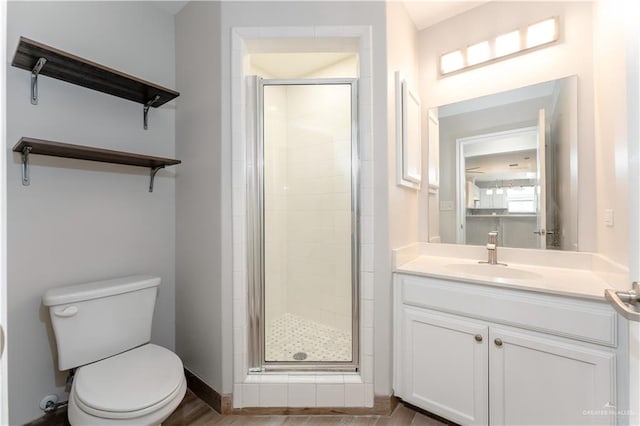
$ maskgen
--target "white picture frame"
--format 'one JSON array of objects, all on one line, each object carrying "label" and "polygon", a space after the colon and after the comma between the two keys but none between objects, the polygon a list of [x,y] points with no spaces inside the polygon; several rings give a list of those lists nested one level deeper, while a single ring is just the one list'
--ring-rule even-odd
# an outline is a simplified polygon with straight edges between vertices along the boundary
[{"label": "white picture frame", "polygon": [[420,189],[422,166],[421,103],[418,94],[398,70],[395,74],[396,102],[396,158],[397,184],[416,190]]}]

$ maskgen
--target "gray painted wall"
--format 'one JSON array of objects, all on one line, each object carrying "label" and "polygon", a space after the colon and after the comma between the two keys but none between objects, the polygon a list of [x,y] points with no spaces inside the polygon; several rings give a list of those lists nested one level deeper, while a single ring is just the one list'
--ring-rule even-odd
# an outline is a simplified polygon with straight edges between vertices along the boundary
[{"label": "gray painted wall", "polygon": [[[158,172],[153,193],[148,192],[148,169],[39,156],[31,156],[31,186],[21,186],[19,155],[8,152],[21,136],[25,136],[160,156],[175,157],[175,111],[172,103],[150,112],[150,129],[142,130],[142,105],[46,77],[40,77],[39,105],[33,107],[29,101],[29,72],[7,66],[7,183],[8,225],[7,238],[8,260],[8,371],[10,424],[21,424],[43,415],[38,405],[42,397],[56,392],[62,400],[67,398],[64,388],[66,375],[57,371],[56,348],[47,310],[41,305],[41,296],[48,288],[138,273],[154,274],[163,278],[154,316],[152,342],[174,349],[175,205],[174,174],[179,166]],[[170,14],[143,2],[10,2],[8,6],[8,52],[11,60],[20,35],[28,37],[170,88],[175,86],[174,19]]]},{"label": "gray painted wall", "polygon": [[176,87],[182,94],[177,103],[176,124],[177,155],[184,161],[176,180],[176,287],[176,350],[187,368],[220,393],[231,393],[222,386],[223,363],[222,356],[225,344],[222,339],[224,325],[222,317],[223,306],[221,265],[224,248],[230,251],[230,243],[222,244],[221,211],[223,207],[221,200],[221,112],[220,6],[220,2],[190,2],[176,17]]}]

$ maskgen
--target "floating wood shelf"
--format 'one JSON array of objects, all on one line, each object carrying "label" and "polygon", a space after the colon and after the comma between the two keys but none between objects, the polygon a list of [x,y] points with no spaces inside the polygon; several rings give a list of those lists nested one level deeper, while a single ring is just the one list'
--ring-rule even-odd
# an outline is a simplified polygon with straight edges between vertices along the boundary
[{"label": "floating wood shelf", "polygon": [[22,173],[23,185],[29,185],[29,181],[28,158],[29,154],[35,154],[76,159],[142,167],[147,167],[151,169],[151,176],[149,192],[153,192],[153,184],[155,175],[160,169],[170,165],[181,164],[180,160],[145,155],[119,151],[109,150],[86,146],[63,143],[45,140],[23,137],[18,142],[13,148],[13,151],[22,153],[23,165]]},{"label": "floating wood shelf", "polygon": [[179,96],[179,92],[163,87],[71,54],[27,38],[21,37],[12,62],[14,66],[31,72],[31,102],[37,105],[37,76],[40,74],[139,103],[144,104],[144,118],[146,130],[146,118],[149,107],[158,107]]}]

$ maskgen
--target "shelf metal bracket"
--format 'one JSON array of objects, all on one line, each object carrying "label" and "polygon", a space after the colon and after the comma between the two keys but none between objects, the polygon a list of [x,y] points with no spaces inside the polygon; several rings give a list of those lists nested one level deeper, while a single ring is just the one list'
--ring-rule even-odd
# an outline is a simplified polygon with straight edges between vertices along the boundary
[{"label": "shelf metal bracket", "polygon": [[31,105],[38,105],[38,76],[40,72],[46,63],[47,61],[45,57],[40,57],[31,72]]},{"label": "shelf metal bracket", "polygon": [[22,186],[29,186],[30,184],[29,166],[28,161],[29,154],[33,148],[30,146],[25,146],[21,152],[22,160]]},{"label": "shelf metal bracket", "polygon": [[159,170],[164,168],[166,166],[162,165],[160,166],[158,166],[151,168],[150,175],[150,179],[149,192],[153,192],[154,182],[155,176]]},{"label": "shelf metal bracket", "polygon": [[150,100],[144,105],[143,110],[143,126],[146,131],[148,128],[148,116],[149,108],[156,102],[160,99],[160,95],[156,95],[153,99]]}]

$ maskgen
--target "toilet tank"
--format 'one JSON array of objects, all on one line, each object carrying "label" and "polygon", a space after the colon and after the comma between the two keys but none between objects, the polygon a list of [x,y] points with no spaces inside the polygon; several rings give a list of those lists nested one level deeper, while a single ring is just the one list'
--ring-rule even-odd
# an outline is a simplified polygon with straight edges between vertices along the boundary
[{"label": "toilet tank", "polygon": [[43,297],[43,305],[48,306],[57,345],[59,370],[65,370],[103,359],[149,342],[151,333],[152,319],[158,286],[162,280],[158,277],[138,275],[127,277],[57,288],[47,291]]}]

